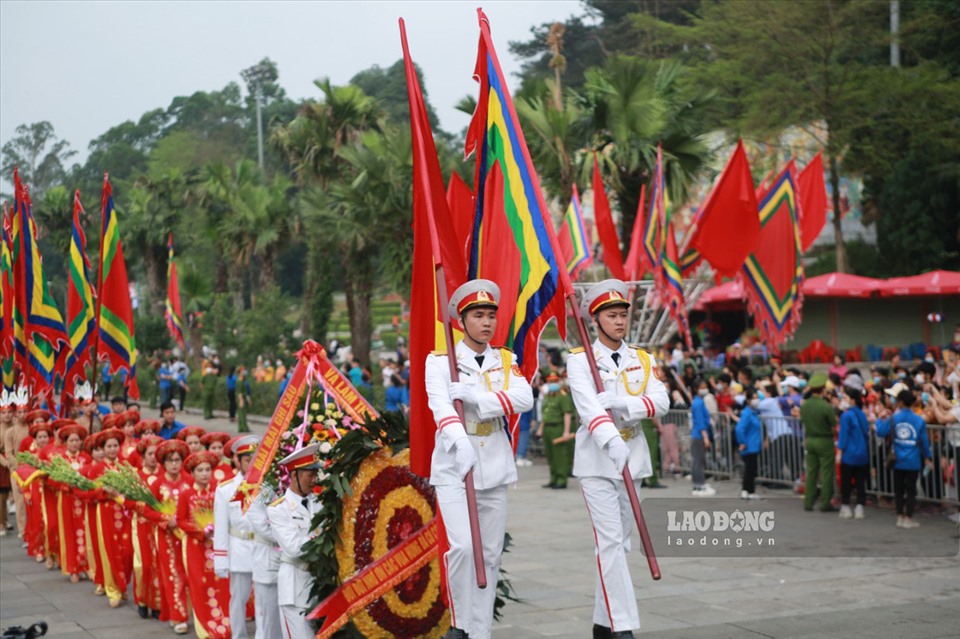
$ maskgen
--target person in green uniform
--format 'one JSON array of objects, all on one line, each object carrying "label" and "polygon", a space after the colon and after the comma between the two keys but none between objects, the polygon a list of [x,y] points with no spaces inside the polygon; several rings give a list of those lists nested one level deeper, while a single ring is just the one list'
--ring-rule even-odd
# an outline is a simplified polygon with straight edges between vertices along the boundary
[{"label": "person in green uniform", "polygon": [[561,383],[561,377],[555,372],[551,372],[547,375],[541,408],[542,416],[540,434],[542,438],[550,472],[550,480],[542,488],[559,489],[567,489],[567,477],[572,472],[575,443],[574,436],[571,430],[571,425],[577,423],[576,415],[572,397],[565,385]]},{"label": "person in green uniform", "polygon": [[646,438],[651,458],[652,475],[643,479],[642,486],[648,488],[666,488],[665,484],[659,482],[658,475],[660,468],[660,428],[657,419],[642,419],[641,424],[644,437]]},{"label": "person in green uniform", "polygon": [[806,446],[806,480],[804,498],[804,510],[812,511],[817,497],[818,481],[820,488],[820,511],[825,512],[837,511],[831,504],[835,480],[835,457],[834,432],[838,424],[837,416],[833,407],[824,397],[827,378],[825,372],[818,372],[813,375],[808,383],[809,395],[800,405],[800,419],[804,430]]},{"label": "person in green uniform", "polygon": [[220,374],[220,361],[218,356],[215,352],[211,358],[204,360],[201,370],[202,374],[201,382],[203,405],[204,419],[212,419],[214,415],[213,411],[215,395],[217,384],[217,378]]}]

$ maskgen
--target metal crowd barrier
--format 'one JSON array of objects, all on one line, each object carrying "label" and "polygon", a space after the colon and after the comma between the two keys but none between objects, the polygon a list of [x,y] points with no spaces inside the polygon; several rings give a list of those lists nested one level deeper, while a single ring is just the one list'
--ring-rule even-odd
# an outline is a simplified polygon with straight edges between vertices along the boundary
[{"label": "metal crowd barrier", "polygon": [[[757,481],[764,484],[791,487],[799,484],[805,472],[803,429],[798,417],[760,417],[764,427],[765,443],[759,456]],[[920,472],[917,500],[960,506],[958,491],[960,478],[960,426],[928,424],[927,429],[933,462],[933,468]],[[742,476],[743,467],[735,437],[735,422],[724,414],[715,414],[710,417],[714,436],[713,444],[707,454],[706,471],[708,475],[720,479],[731,479]],[[868,494],[883,497],[893,497],[893,472],[885,466],[889,450],[886,438],[878,438],[871,429],[870,440],[870,471],[867,488]],[[691,415],[689,410],[671,410],[659,421],[675,426],[679,453],[679,471],[689,473],[692,467],[691,450]],[[665,464],[662,471],[669,472]],[[664,459],[662,449],[660,459]]]}]

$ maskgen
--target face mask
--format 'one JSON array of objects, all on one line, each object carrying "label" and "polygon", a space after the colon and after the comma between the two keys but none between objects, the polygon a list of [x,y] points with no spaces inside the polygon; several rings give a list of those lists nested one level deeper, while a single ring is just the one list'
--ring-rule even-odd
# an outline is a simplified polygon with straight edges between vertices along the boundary
[{"label": "face mask", "polygon": [[725,385],[721,383],[722,384],[717,384],[717,387],[718,391],[723,392],[726,388],[726,386]]},{"label": "face mask", "polygon": [[923,392],[921,396],[923,404],[928,404],[930,400],[930,396],[928,392]]},{"label": "face mask", "polygon": [[698,390],[698,394],[700,397],[704,397],[709,394],[709,389],[703,388],[702,388]]},{"label": "face mask", "polygon": [[761,391],[758,391],[757,395],[758,399],[758,401],[763,400],[766,398],[765,393]]},{"label": "face mask", "polygon": [[906,373],[902,371],[897,373],[897,377],[900,379],[902,379],[906,378]]},{"label": "face mask", "polygon": [[881,382],[881,381],[880,377],[873,377],[872,380],[874,384],[880,384]]},{"label": "face mask", "polygon": [[923,374],[917,374],[914,379],[917,384],[920,385],[924,384],[925,380]]},{"label": "face mask", "polygon": [[851,403],[847,400],[841,400],[840,404],[839,406],[841,411],[845,411],[851,407]]},{"label": "face mask", "polygon": [[750,400],[749,404],[751,408],[756,408],[759,406],[760,400],[755,398],[755,399]]},{"label": "face mask", "polygon": [[560,384],[558,383],[549,383],[547,386],[549,392],[554,393],[559,391],[560,389]]},{"label": "face mask", "polygon": [[801,389],[805,388],[807,384],[807,380],[801,379],[800,382],[800,389]]}]

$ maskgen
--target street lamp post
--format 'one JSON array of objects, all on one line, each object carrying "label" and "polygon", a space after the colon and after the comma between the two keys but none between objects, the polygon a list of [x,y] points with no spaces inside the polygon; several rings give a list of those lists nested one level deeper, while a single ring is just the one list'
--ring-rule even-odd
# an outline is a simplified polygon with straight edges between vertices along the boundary
[{"label": "street lamp post", "polygon": [[265,81],[269,81],[273,76],[273,69],[267,64],[260,63],[241,71],[241,75],[247,84],[249,89],[253,93],[256,105],[257,132],[258,152],[258,163],[261,173],[264,169],[264,155],[262,121],[262,87]]}]

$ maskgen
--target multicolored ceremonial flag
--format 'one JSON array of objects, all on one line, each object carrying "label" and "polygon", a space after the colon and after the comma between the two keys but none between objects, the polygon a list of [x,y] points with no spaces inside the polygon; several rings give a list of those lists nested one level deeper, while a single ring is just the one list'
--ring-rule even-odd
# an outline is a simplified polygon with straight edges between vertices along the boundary
[{"label": "multicolored ceremonial flag", "polygon": [[655,284],[660,305],[666,308],[671,318],[676,322],[679,335],[684,341],[688,349],[692,349],[692,339],[684,296],[682,272],[679,264],[678,253],[672,220],[668,220],[664,227],[664,233],[661,251],[660,261],[655,277]]},{"label": "multicolored ceremonial flag", "polygon": [[756,245],[760,230],[760,224],[757,218],[757,199],[748,162],[742,141],[739,141],[735,150],[713,189],[691,225],[688,240],[683,243],[681,267],[691,269],[699,258],[706,259],[721,276],[731,277],[738,271],[749,253]]},{"label": "multicolored ceremonial flag", "polygon": [[[572,289],[567,271],[561,260],[559,246],[534,167],[491,38],[488,17],[478,8],[480,31],[477,62],[474,74],[480,85],[479,100],[466,137],[466,154],[477,152],[475,183],[476,206],[468,268],[468,278],[484,277],[499,283],[503,300],[516,300],[516,308],[512,318],[501,310],[499,321],[510,324],[504,345],[514,349],[524,376],[531,379],[538,368],[538,344],[541,332],[550,319],[556,319],[562,339],[566,336],[564,297]],[[519,279],[515,285],[504,286],[501,269],[512,266],[507,262],[490,259],[481,252],[483,237],[500,211],[500,197],[509,232],[506,236],[496,238],[497,243],[516,250],[520,262]]]},{"label": "multicolored ceremonial flag", "polygon": [[77,381],[86,379],[86,366],[91,364],[90,343],[96,324],[94,296],[89,277],[90,266],[86,251],[86,238],[80,222],[83,211],[80,199],[80,191],[76,190],[74,199],[73,224],[69,256],[69,268],[67,314],[67,331],[72,351],[67,360],[67,368],[63,392],[64,396],[72,394]]},{"label": "multicolored ceremonial flag", "polygon": [[595,224],[603,251],[603,261],[607,268],[614,277],[622,281],[626,279],[623,264],[623,258],[619,242],[619,238],[603,183],[596,152],[594,152],[594,167],[592,180]]},{"label": "multicolored ceremonial flag", "polygon": [[181,305],[177,272],[174,257],[174,250],[172,232],[168,239],[168,264],[167,275],[168,279],[167,294],[165,305],[165,319],[171,335],[181,349],[185,349],[185,343],[183,329]]},{"label": "multicolored ceremonial flag", "polygon": [[593,259],[589,240],[583,218],[578,190],[573,184],[572,196],[563,219],[558,235],[558,241],[561,253],[565,262],[566,268],[571,280],[576,280],[581,271],[592,263]]},{"label": "multicolored ceremonial flag", "polygon": [[658,144],[657,157],[652,178],[650,198],[645,217],[642,231],[643,245],[641,275],[647,272],[656,273],[660,261],[661,249],[661,240],[663,236],[662,218],[665,214],[665,186],[662,156],[662,144]]},{"label": "multicolored ceremonial flag", "polygon": [[799,323],[802,300],[801,286],[804,276],[800,235],[800,221],[802,214],[796,185],[797,181],[794,163],[791,161],[763,194],[759,203],[760,234],[753,250],[746,259],[738,275],[746,293],[748,310],[753,315],[755,326],[759,329],[761,339],[768,347],[775,349],[792,335]]},{"label": "multicolored ceremonial flag", "polygon": [[[423,477],[429,477],[436,427],[425,390],[425,361],[431,351],[448,349],[443,317],[447,310],[439,304],[438,281],[442,283],[448,296],[466,279],[463,246],[459,243],[445,192],[437,153],[418,78],[408,48],[404,23],[400,23],[410,115],[413,156],[413,225],[414,242],[411,292],[410,345],[410,446],[411,470]],[[469,195],[461,192],[461,199]]]},{"label": "multicolored ceremonial flag", "polygon": [[14,330],[14,285],[12,256],[10,248],[10,226],[9,211],[4,202],[2,223],[0,227],[0,291],[2,310],[2,326],[0,326],[0,375],[3,387],[7,390],[11,390],[16,382],[14,370],[15,345]]},{"label": "multicolored ceremonial flag", "polygon": [[128,278],[117,216],[112,195],[112,187],[105,173],[101,201],[102,225],[97,312],[98,338],[97,357],[108,361],[113,372],[123,370],[131,371],[136,363],[136,348],[133,315]]},{"label": "multicolored ceremonial flag", "polygon": [[[30,199],[28,189],[21,182],[16,168],[14,172],[15,194],[15,205],[12,224],[14,247],[15,330],[16,346],[23,351],[17,357],[23,362],[28,382],[32,384],[34,395],[51,391],[55,374],[63,375],[69,343],[62,316],[49,290],[38,245],[36,224],[32,216]],[[22,335],[18,336],[17,311],[22,311],[23,321]]]}]

